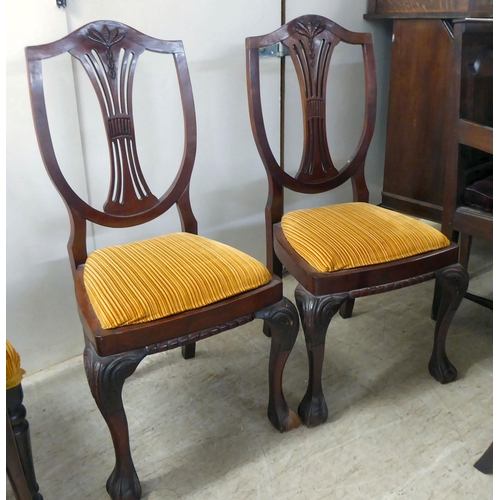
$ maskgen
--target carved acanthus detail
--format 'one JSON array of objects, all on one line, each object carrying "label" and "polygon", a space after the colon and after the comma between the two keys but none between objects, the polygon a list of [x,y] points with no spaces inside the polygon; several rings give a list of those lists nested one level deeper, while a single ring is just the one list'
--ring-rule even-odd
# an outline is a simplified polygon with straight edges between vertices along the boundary
[{"label": "carved acanthus detail", "polygon": [[263,320],[269,323],[272,333],[279,342],[279,347],[280,351],[291,351],[298,333],[299,324],[299,320],[296,309],[285,296],[281,301],[255,313],[255,317]]},{"label": "carved acanthus detail", "polygon": [[125,36],[125,34],[120,34],[117,27],[110,31],[105,25],[101,33],[94,29],[95,28],[90,28],[87,33],[87,37],[91,40],[98,43],[103,44],[106,48],[106,53],[108,69],[108,74],[112,79],[116,79],[116,74],[114,58],[111,48],[113,45],[121,41]]},{"label": "carved acanthus detail", "polygon": [[308,348],[311,348],[317,345],[324,344],[325,334],[332,318],[338,311],[342,303],[346,301],[349,295],[347,292],[338,294],[319,296],[314,296],[299,284],[295,290],[295,295],[297,306],[302,323]]},{"label": "carved acanthus detail", "polygon": [[319,20],[314,23],[308,21],[307,26],[300,22],[298,22],[294,29],[297,34],[307,37],[309,40],[309,53],[310,59],[309,63],[313,68],[315,64],[315,57],[314,38],[325,30],[327,26],[321,25]]},{"label": "carved acanthus detail", "polygon": [[99,408],[105,417],[105,419],[123,410],[123,405],[121,395],[125,379],[132,375],[140,361],[148,354],[145,348],[113,356],[101,357],[97,354],[91,344],[87,342],[84,352],[84,365],[87,376],[90,389],[93,396]]}]

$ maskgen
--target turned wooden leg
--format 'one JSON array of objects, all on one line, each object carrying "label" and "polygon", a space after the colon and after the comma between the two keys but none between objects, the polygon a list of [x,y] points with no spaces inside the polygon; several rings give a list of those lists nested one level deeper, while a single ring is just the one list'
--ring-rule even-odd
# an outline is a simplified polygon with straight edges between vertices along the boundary
[{"label": "turned wooden leg", "polygon": [[451,382],[457,378],[457,371],[447,357],[445,347],[447,333],[453,318],[462,300],[467,289],[469,280],[467,270],[460,264],[455,264],[436,272],[436,280],[440,283],[436,286],[440,289],[441,300],[436,319],[433,351],[428,365],[429,373],[438,381],[443,384]]},{"label": "turned wooden leg", "polygon": [[[7,439],[7,470],[13,489],[19,497],[15,498],[28,498],[22,494],[26,492],[26,486],[29,493],[29,498],[33,500],[43,500],[42,496],[39,492],[39,487],[36,480],[30,439],[29,424],[26,418],[26,409],[23,404],[23,392],[21,384],[6,391],[6,398],[7,416],[8,420],[7,427],[11,429],[11,440]],[[17,460],[13,464],[21,462],[21,470],[8,467],[10,456]]]},{"label": "turned wooden leg", "polygon": [[289,407],[284,397],[282,389],[282,376],[285,365],[297,338],[299,323],[297,312],[294,306],[287,298],[283,298],[280,302],[255,313],[255,317],[263,319],[270,331],[271,337],[271,346],[269,362],[269,393],[268,418],[275,428],[282,432],[297,428],[300,424],[300,420],[296,413]]},{"label": "turned wooden leg", "polygon": [[184,346],[182,346],[181,350],[183,358],[186,359],[191,359],[195,357],[196,347],[196,343],[192,343]]},{"label": "turned wooden leg", "polygon": [[131,457],[128,426],[122,400],[122,389],[126,378],[132,375],[140,362],[147,354],[146,349],[140,349],[120,354],[105,357],[101,357],[96,353],[92,344],[88,341],[84,351],[84,361],[86,374],[91,392],[108,426],[114,446],[116,462],[114,469],[107,481],[106,486],[108,493],[113,500],[139,500],[141,496],[141,486]]},{"label": "turned wooden leg", "polygon": [[322,370],[324,355],[325,337],[330,321],[348,297],[348,293],[323,296],[315,296],[306,291],[302,286],[298,285],[295,291],[295,296],[304,332],[309,362],[309,380],[307,390],[297,410],[301,419],[309,428],[318,425],[326,421],[328,417],[328,408],[322,391]]}]

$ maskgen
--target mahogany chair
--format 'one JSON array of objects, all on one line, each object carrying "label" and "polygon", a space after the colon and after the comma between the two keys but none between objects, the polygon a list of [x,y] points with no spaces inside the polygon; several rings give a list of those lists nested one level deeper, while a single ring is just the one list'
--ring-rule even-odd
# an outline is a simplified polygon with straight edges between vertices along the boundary
[{"label": "mahogany chair", "polygon": [[[281,279],[256,260],[233,248],[197,235],[197,222],[191,208],[189,190],[197,142],[194,102],[183,43],[152,38],[118,22],[97,21],[86,25],[56,42],[26,48],[33,117],[41,154],[48,174],[66,204],[71,222],[71,232],[68,247],[78,310],[83,327],[85,341],[84,364],[91,392],[109,428],[115,449],[116,465],[106,484],[110,498],[131,500],[141,498],[141,488],[131,456],[127,422],[121,395],[124,382],[147,355],[181,347],[185,358],[194,357],[196,342],[259,318],[264,320],[271,332],[268,418],[282,432],[298,426],[301,421],[288,406],[282,392],[282,371],[297,336],[299,321],[295,306],[283,296]],[[95,89],[103,116],[109,149],[111,171],[109,193],[102,210],[94,208],[78,196],[63,176],[52,145],[44,96],[42,60],[68,52],[82,64]],[[162,196],[156,198],[146,182],[137,156],[132,99],[132,90],[138,59],[146,50],[173,58],[177,73],[184,120],[184,154],[174,182]],[[180,215],[182,232],[88,252],[86,246],[86,226],[88,222],[115,228],[135,226],[157,218],[175,205]],[[157,83],[151,80],[152,92]]]},{"label": "mahogany chair", "polygon": [[[341,308],[344,317],[350,317],[355,298],[397,289],[436,278],[442,289],[440,301],[433,301],[432,313],[436,320],[433,349],[428,368],[432,376],[441,383],[452,382],[457,376],[457,372],[445,353],[445,342],[449,326],[467,288],[468,274],[458,262],[458,246],[429,225],[409,217],[369,204],[369,195],[364,174],[365,159],[374,129],[376,108],[376,80],[374,55],[371,34],[348,31],[329,19],[316,15],[306,15],[295,19],[269,34],[246,38],[248,98],[253,135],[269,179],[269,194],[266,210],[268,268],[280,276],[283,265],[298,281],[295,296],[304,331],[309,361],[309,384],[298,410],[299,416],[307,426],[315,426],[327,420],[328,412],[321,381],[326,331],[333,316]],[[259,70],[259,49],[281,42],[290,54],[299,82],[302,106],[304,138],[300,167],[295,177],[288,174],[276,161],[267,138],[262,109]],[[325,117],[328,107],[326,98],[328,71],[334,48],[341,42],[360,46],[363,55],[365,84],[365,112],[362,134],[355,151],[343,167],[335,168],[328,147]],[[284,188],[304,194],[322,193],[333,190],[349,180],[352,184],[354,202],[284,213]]]}]

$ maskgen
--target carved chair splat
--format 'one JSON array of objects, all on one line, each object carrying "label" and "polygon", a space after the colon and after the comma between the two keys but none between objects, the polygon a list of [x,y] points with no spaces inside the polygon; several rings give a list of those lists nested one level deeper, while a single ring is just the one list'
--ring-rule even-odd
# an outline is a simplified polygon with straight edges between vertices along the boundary
[{"label": "carved chair splat", "polygon": [[[141,486],[131,457],[128,426],[122,399],[122,389],[125,381],[147,355],[181,347],[185,358],[194,357],[196,342],[259,318],[265,321],[271,333],[268,417],[273,426],[282,432],[296,427],[301,423],[295,412],[288,407],[282,391],[282,372],[298,333],[299,321],[296,309],[283,295],[281,279],[257,261],[237,250],[197,235],[197,222],[190,204],[189,187],[196,151],[196,119],[191,84],[182,42],[155,39],[121,23],[110,21],[95,21],[52,43],[26,48],[30,92],[35,128],[42,158],[50,178],[67,205],[71,226],[68,250],[74,280],[76,299],[85,339],[84,364],[91,392],[109,428],[117,461],[105,487],[113,500],[138,500],[141,496]],[[64,177],[55,154],[48,122],[43,83],[42,61],[68,52],[82,64],[95,89],[104,121],[110,160],[110,178],[108,194],[101,211],[81,199]],[[178,79],[184,122],[184,154],[173,183],[162,196],[155,196],[147,183],[138,159],[132,100],[134,79],[139,57],[146,51],[173,57]],[[116,228],[124,228],[146,223],[160,216],[174,205],[178,208],[182,229],[180,233],[88,252],[86,246],[86,222]],[[135,285],[123,297],[114,282],[121,279],[120,272],[126,273],[121,286]],[[139,307],[157,314],[134,317],[133,312]],[[173,310],[168,309],[178,304],[178,295],[188,304]],[[198,256],[201,264],[195,265],[188,255]],[[125,269],[119,268],[125,261],[130,263]],[[174,278],[167,273],[175,267]],[[201,296],[191,290],[201,290]]]},{"label": "carved chair splat", "polygon": [[[452,318],[467,288],[468,274],[458,262],[458,247],[433,228],[423,223],[370,204],[364,169],[366,157],[375,126],[376,106],[376,84],[375,61],[371,34],[348,31],[329,19],[318,15],[305,15],[292,20],[270,34],[246,38],[247,82],[250,119],[255,142],[268,176],[269,194],[266,209],[267,267],[280,277],[284,266],[298,281],[295,296],[304,331],[309,361],[309,385],[299,408],[299,416],[307,426],[317,425],[327,420],[328,412],[321,381],[326,332],[331,319],[338,310],[343,317],[350,317],[356,297],[389,291],[436,278],[444,293],[433,304],[432,313],[436,320],[434,346],[429,365],[430,374],[443,384],[456,379],[457,372],[446,356],[445,341]],[[267,138],[261,100],[259,51],[263,48],[278,43],[283,44],[290,55],[299,83],[303,121],[303,152],[297,174],[293,176],[278,164]],[[364,67],[365,109],[362,132],[354,152],[342,168],[334,167],[328,144],[326,114],[331,108],[327,99],[327,83],[333,51],[341,42],[361,47]],[[283,195],[285,189],[305,194],[330,192],[349,180],[353,190],[353,202],[285,213]],[[412,235],[414,230],[425,235],[422,246],[417,248]],[[367,246],[371,237],[380,242],[377,246]],[[395,246],[394,253],[384,256],[387,247]],[[405,242],[405,252],[396,242],[401,238]],[[386,235],[385,227],[391,227],[393,237]],[[359,227],[364,218],[368,223]],[[375,259],[362,257],[376,255]]]}]

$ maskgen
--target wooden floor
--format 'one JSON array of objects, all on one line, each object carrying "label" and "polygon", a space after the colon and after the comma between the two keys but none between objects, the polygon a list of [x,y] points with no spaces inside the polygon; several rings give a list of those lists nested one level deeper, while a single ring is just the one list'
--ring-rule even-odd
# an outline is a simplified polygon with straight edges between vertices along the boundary
[{"label": "wooden floor", "polygon": [[[313,429],[302,428],[280,435],[266,420],[268,338],[262,335],[260,320],[199,343],[195,360],[185,361],[178,350],[148,357],[124,386],[124,400],[130,424],[132,453],[143,488],[144,500],[194,499],[244,500],[248,499],[299,500],[339,499],[386,500],[405,498],[413,500],[492,499],[493,477],[481,474],[472,466],[492,441],[493,333],[492,311],[466,300],[459,309],[448,335],[448,355],[459,371],[458,381],[442,387],[426,371],[431,350],[433,323],[429,317],[433,288],[432,281],[402,290],[357,300],[352,319],[333,318],[327,338],[323,384],[330,411],[328,423]],[[107,500],[104,484],[114,464],[110,437],[88,389],[80,357],[26,378],[23,383],[37,477],[44,500]],[[307,357],[301,332],[284,374],[284,392],[290,404],[297,408],[307,384]],[[492,245],[476,241],[473,248],[470,290],[492,298]],[[286,296],[293,297],[294,280],[286,277]],[[7,500],[14,499],[7,485]]]}]

